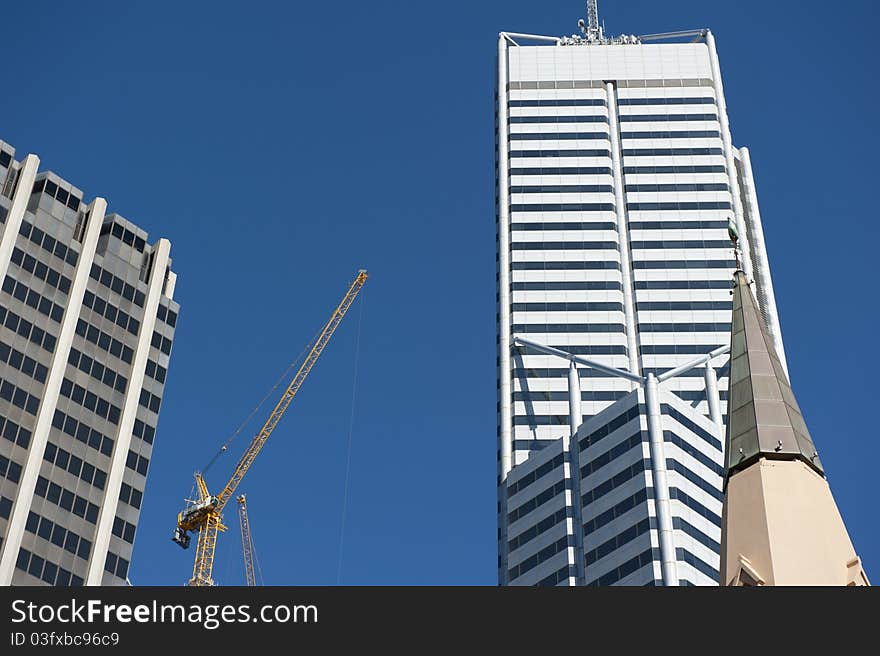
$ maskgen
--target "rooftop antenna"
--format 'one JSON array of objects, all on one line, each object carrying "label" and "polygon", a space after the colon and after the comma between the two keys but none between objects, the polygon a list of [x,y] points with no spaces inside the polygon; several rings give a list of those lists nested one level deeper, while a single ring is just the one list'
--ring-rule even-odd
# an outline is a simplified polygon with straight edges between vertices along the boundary
[{"label": "rooftop antenna", "polygon": [[598,13],[598,0],[588,0],[587,5],[587,19],[586,24],[581,18],[579,21],[579,28],[589,43],[598,43],[602,41],[604,37],[602,29],[599,24]]}]

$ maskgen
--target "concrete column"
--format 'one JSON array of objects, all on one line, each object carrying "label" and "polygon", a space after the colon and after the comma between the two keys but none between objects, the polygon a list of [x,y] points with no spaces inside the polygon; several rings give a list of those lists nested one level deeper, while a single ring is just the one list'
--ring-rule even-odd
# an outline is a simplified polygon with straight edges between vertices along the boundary
[{"label": "concrete column", "polygon": [[106,200],[97,197],[90,206],[81,250],[74,274],[56,345],[49,368],[49,373],[35,422],[27,459],[23,468],[17,496],[8,523],[0,557],[0,585],[11,585],[17,557],[25,528],[26,520],[32,504],[35,487],[52,423],[77,323],[81,312],[82,302],[95,252],[106,208]]},{"label": "concrete column", "polygon": [[646,380],[645,391],[653,484],[655,509],[657,518],[662,577],[664,586],[678,586],[677,566],[673,530],[673,526],[666,467],[660,403],[659,398],[658,382],[653,373],[649,373]]},{"label": "concrete column", "polygon": [[121,486],[132,438],[132,433],[137,411],[153,334],[157,319],[157,309],[165,281],[165,274],[170,252],[170,242],[166,239],[160,239],[155,246],[156,250],[153,260],[151,275],[132,365],[131,374],[116,435],[103,502],[100,509],[92,552],[89,562],[85,585],[97,586],[102,584],[105,563],[114,521],[117,511]]},{"label": "concrete column", "polygon": [[752,265],[750,247],[740,195],[739,182],[735,162],[726,104],[724,96],[719,62],[714,37],[711,31],[707,30],[705,36],[706,43],[708,48],[713,81],[713,85],[716,98],[724,154],[732,205],[741,248],[742,268],[748,278],[752,279]]},{"label": "concrete column", "polygon": [[[613,82],[606,82],[606,97],[609,121],[610,141],[612,160],[613,184],[615,196],[615,210],[617,222],[618,242],[623,292],[623,300],[627,347],[629,362],[628,370],[635,375],[641,375],[635,317],[635,310],[633,288],[633,278],[628,231],[628,215],[626,208],[622,167],[622,153],[615,87]],[[631,383],[631,389],[635,389],[635,383]]]},{"label": "concrete column", "polygon": [[574,527],[575,545],[574,563],[576,570],[576,585],[583,585],[585,581],[585,564],[583,542],[583,528],[580,478],[580,451],[577,438],[577,432],[583,421],[581,405],[581,392],[580,381],[576,364],[572,361],[569,367],[568,382],[570,425],[570,437],[562,442],[566,452],[572,484],[571,490]]},{"label": "concrete column", "polygon": [[513,465],[512,413],[511,390],[510,277],[509,194],[509,168],[507,87],[508,81],[507,40],[499,34],[498,49],[497,95],[498,111],[497,159],[498,193],[498,241],[499,343],[498,348],[499,362],[500,446],[500,483],[499,502],[501,506],[501,536],[499,548],[502,567],[499,584],[507,584],[507,477]]},{"label": "concrete column", "polygon": [[720,398],[718,389],[717,376],[714,368],[710,363],[706,362],[704,377],[705,375],[706,394],[708,405],[710,418],[718,427],[721,432],[721,438],[723,439],[724,428],[722,415],[720,409]]},{"label": "concrete column", "polygon": [[21,224],[28,204],[39,165],[39,158],[34,155],[28,155],[22,164],[18,174],[18,182],[12,202],[2,230],[2,238],[0,238],[0,284],[5,279],[8,269],[12,252],[16,242]]},{"label": "concrete column", "polygon": [[744,196],[748,206],[749,234],[752,244],[753,261],[756,286],[756,295],[768,324],[767,328],[771,335],[778,357],[788,377],[788,372],[777,309],[762,225],[748,147],[740,147],[739,151],[742,170]]}]

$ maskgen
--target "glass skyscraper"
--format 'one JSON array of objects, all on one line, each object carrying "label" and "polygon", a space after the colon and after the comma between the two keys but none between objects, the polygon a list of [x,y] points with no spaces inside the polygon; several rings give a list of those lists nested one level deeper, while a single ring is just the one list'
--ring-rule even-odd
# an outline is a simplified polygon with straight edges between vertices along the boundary
[{"label": "glass skyscraper", "polygon": [[[728,228],[738,233],[743,267],[753,281],[763,318],[785,363],[748,149],[732,145],[714,35],[707,29],[664,35],[605,37],[594,15],[578,36],[562,37],[501,33],[498,44],[497,139],[498,502],[499,582],[503,585],[710,585],[718,582],[723,428],[728,384],[728,357],[724,352],[665,381],[662,374],[726,346],[730,339],[732,273],[736,267]],[[626,373],[629,377],[589,365],[589,361]],[[661,412],[652,426],[651,403]],[[651,392],[647,380],[661,381]]]}]

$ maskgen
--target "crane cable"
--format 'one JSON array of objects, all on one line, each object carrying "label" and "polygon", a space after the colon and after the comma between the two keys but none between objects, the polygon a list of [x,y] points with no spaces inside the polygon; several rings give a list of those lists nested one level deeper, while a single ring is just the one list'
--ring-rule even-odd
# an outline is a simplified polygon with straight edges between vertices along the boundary
[{"label": "crane cable", "polygon": [[321,329],[319,329],[310,341],[291,364],[286,369],[257,405],[239,426],[223,444],[221,447],[208,463],[201,471],[203,475],[212,467],[221,455],[227,451],[232,442],[252,420],[269,398],[273,396],[282,383],[287,380],[290,373],[295,367],[299,366],[307,353],[311,350],[321,333]]},{"label": "crane cable", "polygon": [[343,551],[350,477],[352,442],[359,360],[362,322],[366,297],[365,292],[361,294],[355,350],[351,408],[347,447],[346,462],[339,543],[337,569],[336,584],[339,585],[341,581]]}]

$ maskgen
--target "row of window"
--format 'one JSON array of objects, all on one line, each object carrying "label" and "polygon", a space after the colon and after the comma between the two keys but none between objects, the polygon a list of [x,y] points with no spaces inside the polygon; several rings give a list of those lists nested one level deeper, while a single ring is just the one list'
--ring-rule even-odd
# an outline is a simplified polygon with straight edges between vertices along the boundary
[{"label": "row of window", "polygon": [[593,532],[641,504],[646,504],[649,497],[649,491],[653,493],[652,488],[645,488],[638,491],[631,496],[624,499],[614,506],[585,523],[583,529],[584,537]]},{"label": "row of window", "polygon": [[544,490],[536,496],[522,504],[512,511],[508,513],[508,523],[512,523],[523,517],[548,501],[563,493],[566,489],[570,489],[570,481],[567,479],[558,482]]},{"label": "row of window", "polygon": [[630,149],[624,148],[622,151],[624,157],[631,156],[649,156],[653,157],[666,156],[679,156],[710,155],[723,155],[722,148],[704,147],[679,147],[677,148],[644,148]]},{"label": "row of window", "polygon": [[664,166],[626,166],[623,170],[623,174],[658,174],[681,173],[725,173],[726,169],[724,165],[666,165]]},{"label": "row of window", "polygon": [[47,179],[43,179],[35,182],[32,190],[32,194],[43,193],[53,198],[75,211],[79,209],[82,199],[61,188],[55,183]]},{"label": "row of window", "polygon": [[588,311],[617,311],[622,312],[623,308],[622,304],[617,302],[593,302],[589,303],[573,302],[561,302],[555,303],[542,302],[538,303],[512,303],[512,311],[517,312],[565,312]]},{"label": "row of window", "polygon": [[55,585],[61,587],[76,587],[83,586],[85,580],[52,562],[32,553],[24,548],[20,548],[16,564],[17,569],[28,573],[37,578],[41,579],[50,585]]},{"label": "row of window", "polygon": [[683,548],[676,548],[676,560],[689,564],[702,573],[710,578],[714,581],[719,581],[719,571],[707,564],[699,558]]},{"label": "row of window", "polygon": [[710,549],[716,553],[720,553],[720,544],[704,533],[686,521],[679,517],[673,517],[673,528],[681,531]]},{"label": "row of window", "polygon": [[90,271],[90,277],[114,292],[120,295],[125,299],[134,302],[138,307],[143,307],[145,302],[145,294],[134,287],[96,264],[93,264]]},{"label": "row of window", "polygon": [[620,122],[665,122],[688,121],[717,121],[719,117],[715,114],[709,113],[704,113],[700,114],[621,114],[619,117]]},{"label": "row of window", "polygon": [[725,183],[676,183],[672,184],[626,184],[624,189],[628,192],[678,192],[701,191],[728,191],[730,187]]},{"label": "row of window", "polygon": [[555,123],[609,123],[608,116],[601,115],[563,116],[550,115],[552,116],[515,116],[509,117],[510,124],[532,124]]},{"label": "row of window", "polygon": [[535,282],[513,282],[511,285],[511,291],[570,291],[593,290],[622,290],[621,283],[614,281],[537,281]]},{"label": "row of window", "polygon": [[698,201],[696,202],[641,202],[627,203],[627,209],[635,211],[652,211],[669,210],[686,211],[709,210],[729,210],[731,206],[729,202],[725,201]]},{"label": "row of window", "polygon": [[565,507],[532,526],[513,538],[508,543],[508,550],[511,552],[523,546],[538,536],[543,534],[566,519],[567,515]]},{"label": "row of window", "polygon": [[551,587],[563,582],[567,582],[569,578],[575,577],[574,568],[569,566],[565,566],[536,583],[535,585],[539,587]]},{"label": "row of window", "polygon": [[603,157],[610,158],[612,153],[607,149],[579,149],[561,150],[553,149],[551,150],[512,150],[509,154],[511,158],[528,157]]},{"label": "row of window", "polygon": [[75,348],[71,346],[68,362],[75,367],[111,388],[119,392],[124,393],[127,386],[127,379],[113,370]]},{"label": "row of window", "polygon": [[693,354],[706,354],[719,347],[718,345],[680,344],[660,344],[658,345],[640,345],[640,354],[645,355]]},{"label": "row of window", "polygon": [[596,166],[576,166],[574,167],[533,167],[513,168],[509,170],[510,175],[611,175],[612,171],[610,167]]},{"label": "row of window", "polygon": [[48,374],[48,368],[40,363],[0,340],[0,363],[7,363],[14,369],[21,371],[41,383],[45,383],[46,378]]},{"label": "row of window", "polygon": [[674,459],[666,458],[666,469],[675,472],[683,476],[689,481],[711,496],[719,501],[723,501],[723,494],[717,485],[713,485],[706,481],[701,477]]},{"label": "row of window", "polygon": [[120,359],[127,364],[131,364],[134,353],[132,349],[121,342],[82,319],[77,321],[76,333],[88,341],[96,345],[101,349]]},{"label": "row of window", "polygon": [[565,550],[572,545],[573,540],[572,536],[565,536],[555,542],[542,549],[509,570],[508,575],[510,580],[516,579],[557,554]]},{"label": "row of window", "polygon": [[720,528],[721,526],[721,517],[709,509],[699,502],[688,495],[683,491],[675,487],[670,487],[669,490],[670,499],[679,501],[695,512],[713,523]]},{"label": "row of window", "polygon": [[22,469],[21,465],[10,459],[0,454],[0,477],[9,480],[14,483],[18,483]]},{"label": "row of window", "polygon": [[114,323],[127,331],[133,335],[137,335],[140,327],[140,322],[133,317],[113,305],[112,303],[105,301],[90,291],[86,290],[83,300],[83,305],[91,309],[99,315]]},{"label": "row of window", "polygon": [[69,293],[71,284],[71,280],[53,268],[38,260],[31,255],[26,253],[17,247],[14,247],[11,257],[11,261],[22,269],[32,274],[38,279],[46,282],[51,286],[58,289],[65,294]]},{"label": "row of window", "polygon": [[114,520],[112,534],[122,539],[130,544],[133,544],[136,528],[136,526],[128,522],[117,516]]},{"label": "row of window", "polygon": [[548,133],[541,132],[537,133],[510,133],[510,140],[526,141],[533,140],[609,140],[609,135],[604,132],[568,132]]},{"label": "row of window", "polygon": [[724,220],[667,220],[665,221],[632,221],[628,223],[631,230],[638,230],[693,229],[726,229],[729,223]]},{"label": "row of window", "polygon": [[[528,392],[514,392],[513,396],[513,400],[529,403],[545,401],[568,401],[569,397],[568,392],[534,391]],[[629,392],[615,391],[601,391],[592,390],[581,392],[581,401],[596,402],[615,401],[625,396]]]},{"label": "row of window", "polygon": [[645,518],[595,548],[585,552],[585,563],[588,567],[604,557],[646,533],[653,528],[655,528],[656,520],[653,518]]},{"label": "row of window", "polygon": [[544,324],[514,324],[512,327],[513,332],[518,333],[614,333],[625,331],[623,324],[601,323],[577,324],[563,324],[548,323]]},{"label": "row of window", "polygon": [[650,469],[650,460],[646,459],[641,459],[620,471],[583,494],[581,500],[582,506],[585,506],[596,501],[613,490]]},{"label": "row of window", "polygon": [[25,284],[17,281],[10,276],[6,276],[2,286],[2,290],[18,300],[32,308],[36,309],[42,314],[50,318],[54,321],[60,323],[64,314],[64,308],[48,299],[31,289]]},{"label": "row of window", "polygon": [[717,450],[721,452],[723,448],[721,442],[713,435],[695,423],[671,406],[664,403],[661,407],[661,411],[677,421],[681,425],[688,429]]},{"label": "row of window", "polygon": [[171,327],[175,327],[178,316],[178,314],[174,311],[161,304],[157,308],[157,319],[166,323]]},{"label": "row of window", "polygon": [[163,354],[170,355],[172,344],[172,340],[167,338],[156,332],[154,332],[152,337],[151,344],[155,348],[159,349]]},{"label": "row of window", "polygon": [[121,486],[119,500],[136,509],[140,509],[142,502],[143,493],[124,482],[123,482]]},{"label": "row of window", "polygon": [[615,211],[615,207],[613,203],[530,203],[528,204],[511,204],[510,208],[512,212],[546,212],[569,211]]},{"label": "row of window", "polygon": [[621,139],[667,139],[690,138],[720,138],[720,132],[716,130],[682,130],[680,131],[647,131],[621,132]]},{"label": "row of window", "polygon": [[509,189],[511,193],[607,193],[612,193],[613,189],[611,185],[595,185],[542,185],[520,186],[513,186]]},{"label": "row of window", "polygon": [[[513,376],[519,378],[565,378],[568,376],[569,368],[544,367],[540,368],[514,368],[512,371]],[[613,376],[603,371],[590,368],[578,368],[578,374],[579,378],[608,378]]]},{"label": "row of window", "polygon": [[2,427],[2,433],[3,437],[11,442],[20,446],[24,449],[28,448],[31,435],[30,431],[7,418],[0,417],[0,427]]},{"label": "row of window", "polygon": [[580,469],[580,476],[584,478],[596,472],[607,465],[613,462],[626,453],[640,445],[646,441],[646,435],[639,430],[610,449],[604,452],[585,464]]},{"label": "row of window", "polygon": [[651,565],[656,558],[659,559],[659,549],[653,548],[649,548],[616,568],[594,580],[587,583],[588,586],[609,586],[636,572],[641,568]]},{"label": "row of window", "polygon": [[537,250],[541,251],[552,250],[618,250],[618,243],[613,241],[563,241],[559,242],[547,241],[540,242],[511,242],[511,250],[515,251],[520,250]]},{"label": "row of window", "polygon": [[121,579],[126,579],[129,566],[129,561],[108,551],[107,557],[105,561],[105,565],[104,570],[116,576]]},{"label": "row of window", "polygon": [[139,252],[143,253],[145,246],[145,240],[115,221],[108,224],[103,224],[100,231],[100,235],[111,234],[125,244],[133,247]]},{"label": "row of window", "polygon": [[23,219],[18,233],[47,252],[57,257],[72,266],[75,266],[78,259],[77,252],[52,236]]},{"label": "row of window", "polygon": [[677,289],[731,289],[731,280],[651,280],[649,281],[635,281],[634,286],[636,290]]},{"label": "row of window", "polygon": [[554,425],[566,426],[570,423],[568,415],[536,415],[530,414],[525,416],[519,415],[514,417],[513,422],[514,426],[528,426],[532,427]]},{"label": "row of window", "polygon": [[720,322],[697,322],[691,323],[686,322],[682,323],[664,323],[638,324],[639,331],[644,332],[673,332],[677,333],[692,332],[718,332],[729,333],[731,324]]},{"label": "row of window", "polygon": [[146,477],[149,464],[149,459],[144,456],[138,454],[133,451],[129,450],[126,463],[126,467]]},{"label": "row of window", "polygon": [[607,270],[611,269],[616,270],[620,270],[620,263],[612,260],[604,261],[573,261],[551,262],[542,261],[536,262],[512,262],[511,269],[515,271],[519,270],[523,271],[536,270],[546,271],[565,270]]},{"label": "row of window", "polygon": [[164,367],[153,361],[148,359],[145,369],[145,374],[151,378],[152,378],[160,383],[164,384],[167,376],[167,369]]},{"label": "row of window", "polygon": [[670,431],[663,431],[664,442],[674,445],[707,468],[720,476],[725,474],[723,467],[704,454],[687,441]]},{"label": "row of window", "polygon": [[47,442],[46,448],[44,454],[44,460],[70,473],[75,477],[95,486],[98,490],[103,490],[106,484],[106,472],[58,447],[51,442]]},{"label": "row of window", "polygon": [[[560,348],[571,354],[580,355],[626,355],[627,351],[626,347],[622,345],[614,345],[592,344],[591,345],[561,346],[555,348]],[[523,355],[542,355],[541,351],[528,346],[518,346],[516,347]],[[711,348],[706,352],[712,351]]]},{"label": "row of window", "polygon": [[59,410],[56,410],[53,419],[53,427],[64,432],[78,441],[86,445],[108,457],[112,454],[114,442],[111,438],[90,427],[86,424],[71,417]]},{"label": "row of window", "polygon": [[0,305],[0,322],[12,331],[47,351],[51,353],[53,352],[57,341],[55,336]]},{"label": "row of window", "polygon": [[560,453],[551,460],[538,467],[515,482],[508,485],[507,495],[510,497],[523,490],[545,475],[557,468],[562,466],[564,462],[564,454]]},{"label": "row of window", "polygon": [[161,402],[161,397],[153,394],[144,388],[142,388],[139,400],[139,404],[155,413],[159,413]]},{"label": "row of window", "polygon": [[540,99],[508,100],[508,107],[535,107],[558,106],[564,107],[575,106],[605,106],[606,102],[604,98],[591,98],[587,99]]},{"label": "row of window", "polygon": [[736,265],[734,260],[715,260],[689,259],[687,260],[645,260],[635,261],[632,263],[633,269],[640,270],[675,269],[708,269],[717,268],[733,270]]},{"label": "row of window", "polygon": [[652,301],[650,302],[640,302],[636,303],[636,309],[643,311],[665,311],[688,310],[696,311],[707,310],[725,310],[730,311],[732,307],[731,301]]},{"label": "row of window", "polygon": [[37,397],[16,386],[8,381],[0,379],[0,398],[7,401],[24,410],[28,413],[35,416],[39,407],[40,399]]},{"label": "row of window", "polygon": [[39,475],[35,488],[35,493],[39,496],[93,524],[97,523],[99,507],[86,499]]},{"label": "row of window", "polygon": [[91,541],[66,528],[47,519],[31,511],[26,521],[25,530],[36,535],[45,540],[83,559],[88,560],[92,545]]},{"label": "row of window", "polygon": [[147,443],[152,444],[154,440],[155,428],[136,418],[134,424],[133,431],[133,435],[141,439]]},{"label": "row of window", "polygon": [[64,378],[61,385],[61,394],[75,403],[84,407],[98,416],[109,421],[112,424],[117,425],[121,415],[121,409],[108,401],[68,379]]}]

